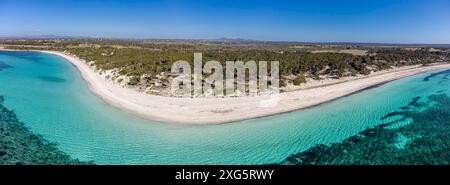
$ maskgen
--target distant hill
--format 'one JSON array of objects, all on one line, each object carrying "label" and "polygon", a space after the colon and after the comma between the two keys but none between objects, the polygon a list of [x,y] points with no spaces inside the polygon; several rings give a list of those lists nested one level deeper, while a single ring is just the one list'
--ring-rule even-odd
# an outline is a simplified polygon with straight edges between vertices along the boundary
[{"label": "distant hill", "polygon": [[214,42],[225,43],[248,44],[265,44],[288,45],[311,45],[322,46],[326,45],[331,46],[347,46],[386,47],[397,47],[420,48],[450,48],[450,44],[429,44],[423,43],[409,44],[387,43],[375,43],[353,42],[312,42],[290,41],[275,41],[259,40],[240,38],[229,38],[225,37],[214,39],[169,39],[147,38],[143,39],[121,38],[94,37],[84,36],[73,36],[55,35],[50,34],[46,35],[35,35],[13,36],[0,36],[0,39],[64,39],[104,39],[108,40],[141,41],[156,41],[189,42],[195,41],[202,42]]},{"label": "distant hill", "polygon": [[84,38],[91,38],[89,37],[84,37],[74,36],[70,36],[52,35],[24,35],[22,36],[0,36],[0,39],[67,39]]}]

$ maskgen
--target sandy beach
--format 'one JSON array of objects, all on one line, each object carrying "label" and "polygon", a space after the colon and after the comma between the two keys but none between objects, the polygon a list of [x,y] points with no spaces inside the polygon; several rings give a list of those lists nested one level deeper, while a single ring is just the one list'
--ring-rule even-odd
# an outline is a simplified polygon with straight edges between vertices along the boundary
[{"label": "sandy beach", "polygon": [[167,97],[152,95],[140,92],[136,90],[122,87],[110,81],[106,80],[96,72],[95,72],[83,61],[76,57],[59,52],[51,51],[39,51],[46,53],[57,55],[63,57],[75,66],[89,85],[90,90],[113,106],[125,111],[151,120],[169,123],[186,124],[217,124],[273,115],[309,107],[330,101],[344,96],[373,86],[420,73],[445,68],[450,68],[450,64],[442,64],[423,67],[415,66],[411,66],[385,71],[376,72],[364,77],[350,78],[345,78],[327,83],[310,85],[306,88],[283,93],[280,93],[276,99],[272,96],[239,97],[229,98],[187,98]]}]

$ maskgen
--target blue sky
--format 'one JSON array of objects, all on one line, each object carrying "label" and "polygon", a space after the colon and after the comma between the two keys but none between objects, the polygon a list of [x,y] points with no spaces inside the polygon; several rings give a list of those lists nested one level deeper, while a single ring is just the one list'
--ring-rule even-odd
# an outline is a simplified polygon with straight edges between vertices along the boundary
[{"label": "blue sky", "polygon": [[131,0],[127,1],[107,0],[0,0],[0,36],[57,35],[126,38],[163,38],[188,39],[241,38],[263,40],[319,42],[366,42],[389,43],[433,43],[450,44],[450,1],[446,0],[307,0],[197,0]]}]

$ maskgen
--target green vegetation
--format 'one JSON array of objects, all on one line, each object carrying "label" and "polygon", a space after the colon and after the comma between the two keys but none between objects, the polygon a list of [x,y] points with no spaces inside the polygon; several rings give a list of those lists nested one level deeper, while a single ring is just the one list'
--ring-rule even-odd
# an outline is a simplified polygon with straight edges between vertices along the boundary
[{"label": "green vegetation", "polygon": [[293,85],[297,85],[296,86],[303,84],[301,83],[305,83],[307,82],[305,76],[301,75],[297,76],[293,81]]},{"label": "green vegetation", "polygon": [[[300,84],[305,82],[306,78],[319,79],[323,77],[339,78],[344,76],[367,75],[374,71],[388,69],[394,66],[416,65],[420,64],[424,65],[437,62],[448,62],[450,57],[446,49],[436,50],[425,48],[382,47],[377,45],[362,46],[358,45],[320,45],[306,44],[301,47],[296,43],[288,43],[248,41],[242,42],[210,41],[180,40],[116,40],[94,39],[53,39],[41,40],[26,39],[22,40],[0,40],[0,45],[13,49],[39,49],[65,51],[75,55],[89,62],[93,61],[98,68],[105,70],[116,69],[119,75],[125,75],[130,77],[128,84],[133,86],[138,85],[146,87],[157,82],[167,83],[167,77],[161,74],[169,75],[173,61],[184,60],[193,63],[193,52],[203,52],[203,61],[217,60],[223,64],[227,61],[280,61],[280,68],[281,82],[285,85],[289,75],[299,76],[293,80],[294,84]],[[368,51],[357,55],[344,52],[329,52],[334,51]],[[146,81],[140,78],[144,75],[148,76]]]},{"label": "green vegetation", "polygon": [[136,85],[140,82],[140,78],[135,76],[133,76],[128,83],[128,85]]}]

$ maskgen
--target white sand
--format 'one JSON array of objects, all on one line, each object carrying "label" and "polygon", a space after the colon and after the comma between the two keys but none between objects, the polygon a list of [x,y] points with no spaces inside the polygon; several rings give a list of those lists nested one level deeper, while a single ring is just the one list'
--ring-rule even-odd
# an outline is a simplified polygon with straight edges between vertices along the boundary
[{"label": "white sand", "polygon": [[107,81],[94,71],[84,62],[75,57],[58,52],[50,51],[42,51],[44,52],[60,56],[65,58],[78,68],[84,78],[89,84],[90,89],[96,94],[112,105],[126,111],[152,120],[171,123],[188,124],[214,124],[230,122],[272,115],[308,107],[326,102],[372,86],[424,72],[445,68],[450,68],[450,64],[443,64],[424,67],[410,67],[400,68],[389,71],[374,73],[365,77],[361,77],[351,80],[346,79],[338,80],[339,83],[333,82],[325,85],[321,84],[317,87],[310,88],[283,93],[279,94],[279,103],[272,107],[261,107],[261,101],[267,101],[269,96],[226,98],[184,98],[166,97],[146,94],[132,89],[122,87],[112,82]]}]

